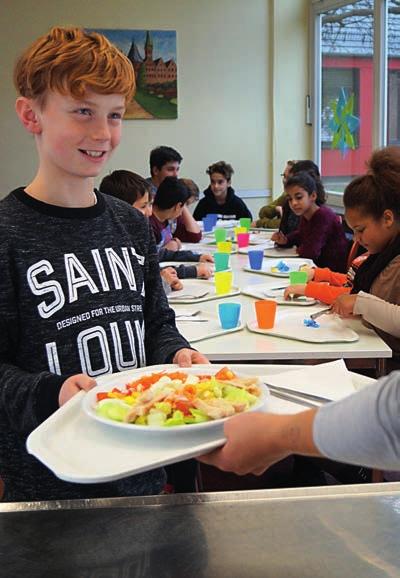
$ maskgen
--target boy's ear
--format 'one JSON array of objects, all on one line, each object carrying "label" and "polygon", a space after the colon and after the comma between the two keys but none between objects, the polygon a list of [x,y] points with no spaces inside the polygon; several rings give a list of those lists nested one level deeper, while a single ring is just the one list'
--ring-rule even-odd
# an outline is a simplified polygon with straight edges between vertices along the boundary
[{"label": "boy's ear", "polygon": [[20,120],[27,131],[33,134],[40,134],[42,129],[39,117],[36,111],[36,106],[31,99],[24,97],[18,97],[15,106],[16,112]]}]

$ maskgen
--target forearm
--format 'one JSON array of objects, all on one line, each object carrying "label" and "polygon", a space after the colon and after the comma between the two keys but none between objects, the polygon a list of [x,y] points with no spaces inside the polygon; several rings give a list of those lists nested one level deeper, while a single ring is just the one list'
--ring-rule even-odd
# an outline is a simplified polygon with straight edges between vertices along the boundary
[{"label": "forearm", "polygon": [[375,327],[395,337],[400,338],[400,306],[385,301],[373,295],[362,292],[360,292],[357,296],[355,303],[354,310],[354,315],[362,315],[363,319]]},{"label": "forearm", "polygon": [[347,398],[321,407],[316,415],[314,423],[314,437],[315,443],[321,453],[331,459],[338,461],[383,469],[400,470],[400,376],[398,372],[393,373]]},{"label": "forearm", "polygon": [[350,287],[335,287],[324,283],[311,281],[307,283],[305,291],[305,296],[307,297],[316,299],[320,301],[329,305],[332,304],[339,295],[346,294],[350,293]]},{"label": "forearm", "polygon": [[191,233],[201,233],[201,229],[200,229],[199,225],[193,217],[189,210],[185,205],[184,207],[181,216],[181,221],[187,231]]},{"label": "forearm", "polygon": [[313,409],[292,415],[280,415],[274,416],[277,420],[279,426],[276,437],[279,448],[282,455],[299,454],[309,456],[321,456],[320,452],[314,442],[313,435],[313,426],[315,417],[317,410]]}]

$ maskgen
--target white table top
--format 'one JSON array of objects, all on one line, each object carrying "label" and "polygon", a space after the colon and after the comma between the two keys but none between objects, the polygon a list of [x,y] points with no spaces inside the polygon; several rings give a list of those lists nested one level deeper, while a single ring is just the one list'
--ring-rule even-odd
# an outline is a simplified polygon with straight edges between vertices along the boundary
[{"label": "white table top", "polygon": [[[359,359],[363,358],[376,359],[392,357],[392,351],[374,331],[364,326],[359,319],[345,320],[347,324],[359,334],[359,341],[351,343],[326,343],[320,344],[304,342],[254,333],[247,330],[203,340],[196,343],[196,348],[212,361],[257,361],[280,360],[331,359]],[[230,262],[234,277],[234,284],[240,287],[252,284],[275,284],[281,281],[285,284],[286,279],[242,271],[243,267],[248,265],[248,256],[241,254],[235,254],[230,256]],[[254,298],[243,295],[239,295],[225,300],[242,303],[241,320],[245,322],[255,317],[254,306]],[[216,313],[220,300],[198,303],[195,308],[204,311]],[[300,309],[307,315],[322,308],[320,306],[300,307],[291,306],[291,310]],[[189,304],[173,305],[176,312],[181,308],[189,309]],[[203,252],[205,247],[199,246],[198,251]]]}]

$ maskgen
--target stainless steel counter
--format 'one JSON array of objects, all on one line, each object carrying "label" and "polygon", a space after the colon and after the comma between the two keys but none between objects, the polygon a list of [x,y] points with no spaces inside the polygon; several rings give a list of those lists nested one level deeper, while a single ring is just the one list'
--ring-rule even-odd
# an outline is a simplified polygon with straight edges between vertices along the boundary
[{"label": "stainless steel counter", "polygon": [[355,578],[400,577],[400,483],[370,485],[177,495],[140,498],[121,498],[102,500],[0,504],[0,577],[5,578],[71,578],[164,578],[250,578],[254,577],[289,578]]}]

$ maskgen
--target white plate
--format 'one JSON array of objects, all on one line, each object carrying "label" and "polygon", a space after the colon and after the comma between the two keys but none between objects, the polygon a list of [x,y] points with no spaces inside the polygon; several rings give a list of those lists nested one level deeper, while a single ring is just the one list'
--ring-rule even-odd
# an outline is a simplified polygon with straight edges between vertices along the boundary
[{"label": "white plate", "polygon": [[[221,295],[216,294],[214,281],[207,280],[185,279],[184,282],[184,286],[183,290],[170,292],[167,296],[169,303],[181,304],[196,303],[219,299],[230,297],[240,294],[240,289],[236,286],[232,286],[230,293]],[[204,295],[205,291],[208,294]]]},{"label": "white plate", "polygon": [[[189,250],[197,253],[204,254],[212,254],[218,251],[217,246],[212,244],[206,241],[202,243],[204,244],[199,245],[186,243],[182,245],[182,250]],[[231,254],[235,254],[238,252],[235,243],[232,247]]]},{"label": "white plate", "polygon": [[293,311],[278,310],[276,315],[275,326],[271,329],[260,329],[256,320],[253,320],[247,323],[248,329],[253,332],[302,341],[314,343],[328,343],[353,342],[359,339],[358,334],[346,325],[342,319],[335,315],[325,315],[317,320],[319,328],[308,327],[304,325],[304,319],[309,318],[303,311]]},{"label": "white plate", "polygon": [[194,343],[203,340],[243,330],[245,327],[243,323],[240,323],[237,327],[230,329],[222,329],[219,322],[218,318],[207,312],[203,312],[201,316],[203,318],[207,318],[207,321],[203,322],[195,321],[191,322],[189,321],[179,322],[179,318],[176,319],[177,327],[179,331],[190,343]]},{"label": "white plate", "polygon": [[[241,289],[241,293],[247,295],[260,299],[271,299],[276,301],[278,305],[293,306],[309,306],[314,305],[318,302],[313,298],[303,296],[300,296],[294,299],[286,300],[284,298],[284,289],[281,289],[282,285],[282,281],[277,284],[265,284],[249,285]],[[274,290],[274,286],[276,286],[277,290]]]},{"label": "white plate", "polygon": [[[125,384],[135,380],[141,376],[150,374],[155,372],[148,367],[129,375],[129,371],[121,380],[121,373],[112,374],[104,377],[100,377],[97,381],[98,385],[87,393],[83,400],[82,405],[84,411],[91,418],[99,422],[108,426],[146,436],[152,434],[156,434],[161,437],[175,435],[182,436],[199,431],[218,431],[222,432],[223,423],[229,418],[218,419],[196,424],[188,424],[184,426],[167,427],[157,426],[146,426],[120,422],[111,420],[98,415],[95,410],[97,402],[97,393],[109,391],[116,387],[124,389]],[[174,367],[172,371],[182,371],[186,373],[195,375],[207,373],[214,375],[217,371],[211,364],[206,372],[204,366],[200,369],[196,366],[189,368],[178,368]],[[264,384],[260,384],[261,394],[260,398],[248,411],[255,411],[260,410],[265,406],[268,395],[268,389]]]},{"label": "white plate", "polygon": [[[263,259],[262,270],[256,270],[249,267],[244,267],[244,270],[249,272],[273,276],[280,277],[289,277],[290,272],[294,271],[298,271],[302,265],[316,266],[311,259],[302,258],[296,257],[298,258],[291,258],[287,261],[284,259]],[[288,271],[273,271],[272,269],[276,267],[281,260],[284,264],[288,266]]]}]

